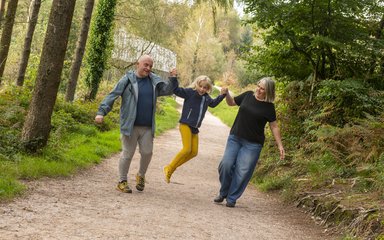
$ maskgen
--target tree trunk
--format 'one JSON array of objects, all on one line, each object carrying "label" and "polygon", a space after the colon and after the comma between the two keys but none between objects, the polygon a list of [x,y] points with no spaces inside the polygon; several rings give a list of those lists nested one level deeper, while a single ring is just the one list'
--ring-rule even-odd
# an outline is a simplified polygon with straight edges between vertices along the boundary
[{"label": "tree trunk", "polygon": [[72,102],[74,99],[75,92],[77,84],[78,78],[84,53],[89,31],[90,23],[94,5],[94,0],[87,0],[82,21],[82,25],[80,35],[76,47],[75,58],[72,64],[71,68],[70,79],[68,83],[66,93],[65,100],[68,102]]},{"label": "tree trunk", "polygon": [[6,14],[4,27],[1,38],[0,45],[0,84],[2,79],[8,54],[11,40],[15,16],[17,8],[18,0],[10,0],[7,7],[7,14]]},{"label": "tree trunk", "polygon": [[191,74],[191,78],[189,82],[190,85],[194,80],[196,77],[197,65],[198,57],[199,45],[197,44],[196,48],[193,54],[192,67],[191,65],[192,69]]},{"label": "tree trunk", "polygon": [[311,84],[310,94],[309,99],[309,103],[311,103],[313,99],[315,87],[316,82],[317,84],[318,76],[318,71],[320,59],[319,58],[321,57],[318,57],[316,64],[313,68],[314,68]]},{"label": "tree trunk", "polygon": [[5,9],[5,6],[6,0],[1,0],[0,3],[0,30],[3,22],[3,18]]},{"label": "tree trunk", "polygon": [[28,27],[25,39],[23,51],[18,74],[17,83],[16,81],[17,86],[23,86],[25,75],[26,70],[31,50],[31,46],[34,32],[37,21],[40,8],[41,4],[41,0],[35,0],[31,1],[31,10],[29,16],[29,20]]},{"label": "tree trunk", "polygon": [[[372,54],[372,57],[371,64],[370,68],[366,77],[366,79],[370,77],[374,74],[374,72],[378,64],[380,65],[380,58],[376,55],[378,54]],[[379,39],[378,40],[382,38],[382,34],[384,27],[384,15],[379,23],[379,24],[378,28],[375,31],[375,35],[374,33],[375,39]]]},{"label": "tree trunk", "polygon": [[26,151],[36,152],[40,148],[46,146],[51,128],[51,118],[56,99],[61,77],[71,24],[76,0],[53,0],[41,57],[32,99],[22,132],[22,140]]},{"label": "tree trunk", "polygon": [[212,17],[213,19],[213,33],[216,38],[217,36],[217,9],[215,3],[213,3],[211,2]]}]

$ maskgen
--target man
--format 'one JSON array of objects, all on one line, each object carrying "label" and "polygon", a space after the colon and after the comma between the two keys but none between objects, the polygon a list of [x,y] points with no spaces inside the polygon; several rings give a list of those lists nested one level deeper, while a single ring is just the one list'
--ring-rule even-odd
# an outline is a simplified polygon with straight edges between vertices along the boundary
[{"label": "man", "polygon": [[119,164],[119,171],[120,179],[116,189],[125,193],[133,193],[128,184],[127,177],[132,158],[135,152],[137,144],[139,144],[139,151],[141,156],[139,170],[136,176],[136,189],[143,192],[145,185],[145,174],[152,158],[153,146],[153,140],[155,132],[155,122],[156,102],[157,96],[171,95],[174,89],[177,85],[177,72],[174,68],[170,73],[170,81],[166,81],[151,72],[153,65],[153,59],[148,55],[143,55],[138,60],[135,71],[129,71],[121,78],[114,88],[105,98],[100,105],[95,120],[96,123],[102,123],[104,116],[108,114],[112,109],[114,101],[120,96],[122,97],[120,112],[120,126],[122,145],[122,153]]}]

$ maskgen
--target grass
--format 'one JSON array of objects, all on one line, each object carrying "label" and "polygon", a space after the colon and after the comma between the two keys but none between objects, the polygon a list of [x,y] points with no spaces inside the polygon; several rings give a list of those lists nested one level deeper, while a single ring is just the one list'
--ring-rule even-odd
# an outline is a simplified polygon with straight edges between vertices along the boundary
[{"label": "grass", "polygon": [[[223,123],[230,127],[232,126],[238,110],[238,106],[229,106],[226,104],[226,100],[224,99],[219,105],[214,108],[208,108],[211,113],[215,116],[219,118]],[[216,97],[219,93],[220,92],[216,89],[215,88],[212,94],[212,97]]]},{"label": "grass", "polygon": [[[12,154],[7,155],[0,152],[0,201],[8,201],[24,193],[27,188],[20,180],[35,180],[44,177],[64,177],[74,175],[79,169],[84,169],[99,163],[104,159],[113,154],[121,151],[120,134],[119,127],[116,120],[118,114],[112,114],[107,116],[105,126],[97,126],[90,122],[76,125],[71,127],[71,131],[66,131],[67,126],[61,127],[61,124],[68,124],[69,120],[73,122],[69,114],[61,112],[58,116],[63,116],[67,121],[60,121],[60,118],[56,120],[56,131],[51,132],[51,136],[48,145],[40,152],[36,154],[26,154],[20,151],[16,152],[16,146],[9,146],[13,149]],[[167,130],[176,127],[178,121],[179,115],[175,107],[178,104],[170,97],[165,97],[160,99],[160,103],[156,117],[156,136]],[[72,107],[69,112],[80,110]],[[88,111],[94,111],[95,108],[91,108],[87,106]]]}]

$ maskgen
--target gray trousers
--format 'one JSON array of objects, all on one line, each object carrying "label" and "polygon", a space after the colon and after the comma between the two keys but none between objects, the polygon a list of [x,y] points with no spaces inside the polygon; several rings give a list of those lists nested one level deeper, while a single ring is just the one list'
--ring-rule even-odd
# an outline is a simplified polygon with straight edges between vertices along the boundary
[{"label": "gray trousers", "polygon": [[131,136],[121,135],[122,147],[122,152],[121,157],[119,163],[119,167],[120,181],[127,180],[128,171],[133,157],[138,143],[139,146],[140,160],[140,164],[138,174],[143,177],[144,177],[147,170],[152,157],[153,151],[153,139],[151,127],[134,126],[132,132]]}]

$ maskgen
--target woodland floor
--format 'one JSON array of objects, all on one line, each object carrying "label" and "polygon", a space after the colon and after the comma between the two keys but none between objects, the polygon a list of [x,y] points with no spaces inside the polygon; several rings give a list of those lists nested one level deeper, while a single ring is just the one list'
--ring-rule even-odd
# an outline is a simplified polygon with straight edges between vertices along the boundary
[{"label": "woodland floor", "polygon": [[131,165],[129,176],[130,184],[134,189],[132,194],[122,193],[114,189],[118,179],[118,154],[106,159],[102,163],[69,178],[55,179],[45,179],[26,183],[29,189],[26,195],[12,202],[0,205],[0,239],[173,239],[268,239],[279,240],[290,239],[294,240],[309,239],[325,240],[338,238],[316,223],[310,216],[291,205],[283,204],[276,196],[259,192],[254,186],[249,186],[237,203],[236,208],[229,208],[222,204],[213,204],[213,198],[217,195],[219,187],[217,167],[223,153],[229,128],[207,112],[199,137],[199,155],[181,167],[174,173],[170,184],[164,183],[162,168],[181,148],[179,129],[173,129],[155,138],[154,155],[146,177],[146,186],[144,192],[139,192],[134,188],[139,156],[137,151]]}]

